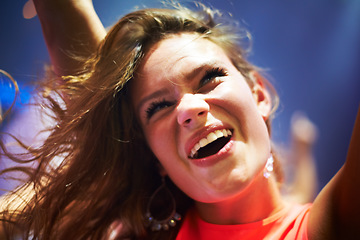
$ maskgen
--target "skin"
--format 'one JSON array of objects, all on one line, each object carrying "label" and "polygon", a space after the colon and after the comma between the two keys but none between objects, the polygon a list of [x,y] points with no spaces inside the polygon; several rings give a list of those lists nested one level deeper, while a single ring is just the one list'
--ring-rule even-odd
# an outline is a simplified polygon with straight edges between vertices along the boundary
[{"label": "skin", "polygon": [[89,56],[96,50],[99,43],[106,35],[106,31],[95,11],[92,0],[53,0],[49,1],[39,0],[34,0],[34,4],[42,26],[44,36],[53,67],[54,74],[61,76],[75,73],[82,68],[82,63],[73,57],[73,55],[85,58]]},{"label": "skin", "polygon": [[[196,177],[196,171],[191,172],[189,160],[178,153],[177,143],[180,147],[180,152],[186,133],[185,127],[180,126],[175,115],[180,103],[179,96],[186,95],[180,91],[176,104],[168,115],[169,122],[165,122],[163,126],[172,127],[167,129],[172,134],[150,136],[151,133],[157,133],[156,129],[146,129],[145,122],[141,122],[148,139],[158,139],[165,142],[165,135],[169,141],[166,146],[174,145],[174,138],[176,144],[169,149],[155,142],[151,142],[154,150],[156,145],[159,149],[156,154],[164,167],[164,172],[168,174],[185,191],[188,183],[195,188],[200,186],[199,193],[188,190],[188,194],[198,201],[196,205],[201,216],[205,221],[222,224],[242,223],[264,218],[283,206],[272,178],[266,181],[260,174],[264,159],[256,158],[253,163],[248,163],[244,154],[243,167],[253,179],[247,181],[245,176],[242,181],[238,181],[240,188],[232,193],[229,189],[228,194],[220,194],[216,187],[212,191],[212,184],[206,184],[205,171],[200,171]],[[51,1],[33,0],[43,29],[44,35],[55,71],[59,75],[73,74],[77,72],[79,64],[64,53],[77,49],[76,55],[88,57],[92,50],[96,48],[100,40],[105,36],[106,32],[94,10],[90,0],[57,0]],[[345,164],[315,199],[309,218],[308,229],[309,239],[353,239],[359,233],[360,197],[360,180],[359,175],[360,161],[360,109],[359,108]],[[203,125],[214,119],[225,122],[224,102],[219,106],[221,100],[213,98],[206,98],[210,108],[205,115],[209,116]],[[259,80],[252,90],[252,95],[261,117],[267,118],[267,107],[266,94]],[[173,45],[168,51],[165,59],[173,60],[175,49],[180,49],[180,45]],[[238,133],[243,128],[244,136],[247,131],[246,125],[237,125],[237,132],[233,135],[233,139],[243,136]],[[177,172],[187,174],[185,179],[175,178]],[[173,162],[177,168],[171,167],[171,163],[165,164],[166,159]],[[139,88],[148,83],[142,79],[143,83],[137,84]],[[141,119],[140,108],[134,106],[139,112],[137,118]],[[235,115],[228,114],[232,124]],[[254,103],[249,101],[248,108],[253,108]],[[231,102],[227,102],[227,109],[231,108]],[[82,39],[86,41],[86,45],[82,44]],[[165,71],[166,65],[160,65]],[[240,115],[245,109],[235,114]],[[237,110],[240,107],[234,103]],[[185,66],[190,69],[193,65]],[[168,71],[171,64],[167,64]],[[150,79],[154,82],[158,78]],[[176,157],[172,161],[169,157]],[[212,174],[217,175],[215,169]],[[178,78],[170,80],[175,82]],[[159,125],[157,130],[162,130]],[[249,116],[243,114],[244,118]],[[209,53],[204,52],[203,56]],[[249,96],[249,93],[242,97]]]},{"label": "skin", "polygon": [[[160,162],[164,171],[178,187],[197,202],[196,206],[204,219],[210,222],[223,224],[240,223],[259,220],[270,215],[283,207],[273,178],[267,179],[261,175],[270,153],[270,143],[269,134],[264,120],[268,117],[271,107],[269,96],[259,80],[250,88],[243,75],[236,69],[222,49],[212,42],[193,34],[182,34],[172,36],[154,45],[146,56],[140,69],[131,86],[132,99],[133,105],[147,141],[150,147]],[[232,131],[232,137],[228,144],[213,156],[195,160],[190,158],[190,149],[203,137],[217,129],[228,129]],[[221,73],[214,74],[208,79],[208,72],[214,69],[223,69]],[[242,208],[237,208],[233,206],[247,206]],[[149,107],[152,114],[148,117]],[[254,202],[254,198],[262,200]]]}]

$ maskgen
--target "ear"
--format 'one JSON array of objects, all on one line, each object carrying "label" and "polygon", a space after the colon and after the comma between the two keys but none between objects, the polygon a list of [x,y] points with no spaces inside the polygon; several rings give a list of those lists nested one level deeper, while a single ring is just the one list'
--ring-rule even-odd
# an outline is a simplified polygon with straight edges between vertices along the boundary
[{"label": "ear", "polygon": [[258,108],[259,113],[260,113],[264,120],[266,120],[269,118],[272,106],[271,105],[271,98],[270,94],[266,88],[264,84],[264,80],[262,76],[257,72],[254,71],[250,73],[250,77],[253,82],[253,84],[252,93]]}]

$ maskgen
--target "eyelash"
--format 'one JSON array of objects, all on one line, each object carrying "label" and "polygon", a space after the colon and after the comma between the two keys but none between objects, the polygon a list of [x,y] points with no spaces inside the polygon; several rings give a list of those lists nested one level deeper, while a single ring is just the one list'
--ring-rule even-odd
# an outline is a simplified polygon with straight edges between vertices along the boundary
[{"label": "eyelash", "polygon": [[164,99],[162,100],[152,102],[148,108],[146,110],[146,119],[148,120],[158,111],[165,107],[168,107],[173,105],[173,102],[168,101]]},{"label": "eyelash", "polygon": [[[155,113],[163,108],[171,106],[175,103],[172,102],[164,99],[162,100],[152,102],[148,108],[146,110],[146,119],[149,120]],[[200,83],[200,87],[204,86],[205,85],[210,81],[217,77],[227,76],[227,73],[223,68],[217,67],[206,71],[204,76],[201,80]]]},{"label": "eyelash", "polygon": [[204,85],[210,81],[217,77],[220,77],[227,76],[227,71],[226,73],[225,69],[218,67],[217,67],[206,71],[205,75],[202,79],[200,83],[200,87]]}]

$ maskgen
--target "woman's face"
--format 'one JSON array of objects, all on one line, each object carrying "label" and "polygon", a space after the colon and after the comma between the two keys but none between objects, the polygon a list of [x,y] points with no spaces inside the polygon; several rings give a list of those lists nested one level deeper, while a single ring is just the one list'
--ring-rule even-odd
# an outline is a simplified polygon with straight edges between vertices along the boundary
[{"label": "woman's face", "polygon": [[182,34],[173,36],[159,42],[152,47],[146,56],[131,86],[133,106],[148,143],[153,152],[160,162],[164,170],[178,187],[194,200],[202,202],[215,202],[239,195],[263,169],[270,152],[270,144],[269,135],[263,118],[268,116],[270,102],[261,84],[255,84],[256,92],[252,91],[243,76],[233,65],[222,49],[212,42],[193,34]]}]

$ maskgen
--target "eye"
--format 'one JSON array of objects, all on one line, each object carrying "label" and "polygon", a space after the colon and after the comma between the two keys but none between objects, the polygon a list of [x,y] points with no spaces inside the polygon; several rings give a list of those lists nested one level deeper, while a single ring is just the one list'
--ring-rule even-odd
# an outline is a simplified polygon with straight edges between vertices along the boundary
[{"label": "eye", "polygon": [[214,80],[215,78],[220,77],[227,76],[227,71],[226,73],[225,69],[218,67],[217,67],[206,71],[204,77],[201,79],[200,84],[200,88],[210,82]]},{"label": "eye", "polygon": [[172,102],[164,99],[162,100],[152,102],[146,110],[146,119],[149,120],[154,114],[163,109],[171,106],[175,103]]}]

